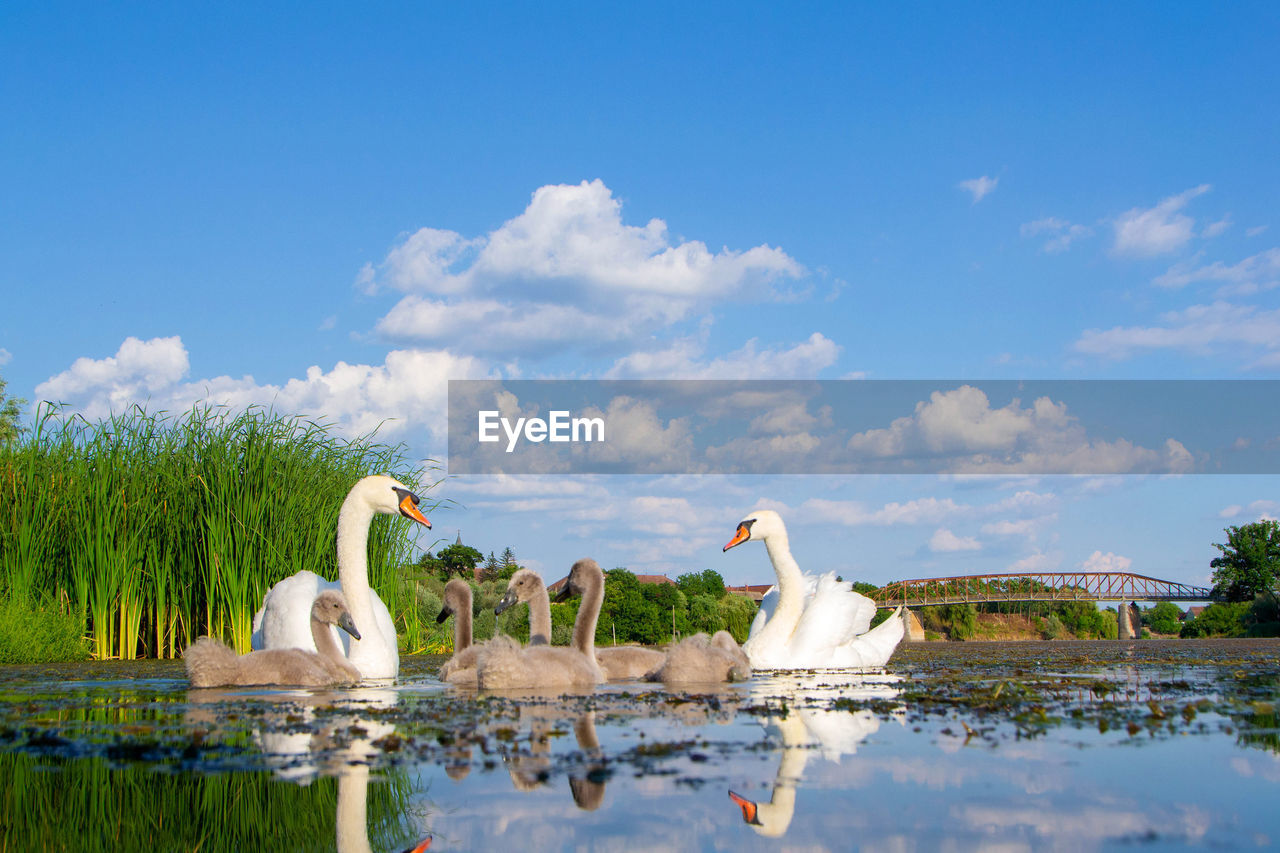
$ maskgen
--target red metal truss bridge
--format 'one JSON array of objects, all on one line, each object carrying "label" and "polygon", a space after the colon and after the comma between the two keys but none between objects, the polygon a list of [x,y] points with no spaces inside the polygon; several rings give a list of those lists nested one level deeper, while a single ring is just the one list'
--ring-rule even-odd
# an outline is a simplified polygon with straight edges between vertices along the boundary
[{"label": "red metal truss bridge", "polygon": [[1088,601],[1207,601],[1211,599],[1210,589],[1130,573],[1110,572],[1059,572],[1026,574],[990,574],[905,580],[894,582],[880,589],[873,597],[879,607],[910,607],[966,603],[1081,600]]}]

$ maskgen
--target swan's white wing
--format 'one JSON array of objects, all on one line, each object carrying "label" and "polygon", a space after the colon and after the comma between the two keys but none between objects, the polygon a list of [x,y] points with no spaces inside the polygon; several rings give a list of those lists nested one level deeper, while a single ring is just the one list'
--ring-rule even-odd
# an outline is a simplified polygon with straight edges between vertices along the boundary
[{"label": "swan's white wing", "polygon": [[[254,650],[288,648],[299,648],[316,651],[310,628],[310,615],[312,604],[321,591],[328,589],[340,589],[339,583],[327,581],[315,573],[304,570],[277,582],[264,597],[262,606],[254,617],[251,645]],[[345,632],[338,632],[345,638]]]},{"label": "swan's white wing", "polygon": [[[798,666],[843,666],[835,658],[840,647],[850,642],[858,635],[867,631],[876,608],[872,600],[854,591],[849,583],[837,581],[834,572],[827,572],[815,581],[816,589],[806,599],[806,605],[790,642],[790,655]],[[811,576],[806,576],[806,581],[812,580]]]},{"label": "swan's white wing", "polygon": [[900,606],[890,617],[870,631],[841,646],[837,651],[830,666],[866,667],[882,666],[887,662],[905,634],[905,625]]},{"label": "swan's white wing", "polygon": [[770,588],[763,597],[758,610],[749,629],[748,639],[754,637],[761,631],[776,609],[779,596],[778,587],[775,585]]}]

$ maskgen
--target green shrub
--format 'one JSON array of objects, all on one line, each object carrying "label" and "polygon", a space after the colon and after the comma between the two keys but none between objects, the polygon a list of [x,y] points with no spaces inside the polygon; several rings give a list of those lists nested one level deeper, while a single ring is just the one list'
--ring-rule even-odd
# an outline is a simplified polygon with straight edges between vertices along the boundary
[{"label": "green shrub", "polygon": [[79,618],[51,605],[37,605],[17,596],[0,599],[0,663],[9,664],[48,663],[83,660],[89,657],[88,645],[83,633],[83,624]]}]

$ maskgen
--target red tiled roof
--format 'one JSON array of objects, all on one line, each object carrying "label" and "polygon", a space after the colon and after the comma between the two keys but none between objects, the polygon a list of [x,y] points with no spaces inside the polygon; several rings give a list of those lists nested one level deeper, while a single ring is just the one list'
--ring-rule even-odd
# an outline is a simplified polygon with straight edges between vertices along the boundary
[{"label": "red tiled roof", "polygon": [[761,584],[754,585],[726,586],[726,591],[730,593],[746,596],[757,602],[761,601],[764,595],[774,584]]},{"label": "red tiled roof", "polygon": [[638,582],[650,584],[666,584],[675,585],[675,581],[664,575],[638,574],[636,576]]}]

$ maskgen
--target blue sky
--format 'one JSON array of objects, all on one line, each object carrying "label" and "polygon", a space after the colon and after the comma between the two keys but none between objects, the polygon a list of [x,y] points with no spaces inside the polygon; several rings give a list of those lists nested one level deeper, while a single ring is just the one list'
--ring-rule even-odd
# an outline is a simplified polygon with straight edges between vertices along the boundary
[{"label": "blue sky", "polygon": [[[449,378],[844,378],[969,380],[1007,378],[1280,379],[1280,78],[1280,11],[1272,4],[987,4],[964,6],[669,4],[606,10],[592,4],[270,5],[263,8],[7,3],[0,12],[0,265],[0,373],[19,397],[60,399],[93,417],[135,401],[173,410],[205,397],[240,405],[257,402],[327,417],[351,432],[377,424],[420,456],[443,455],[445,383]],[[720,570],[730,581],[766,581],[771,573],[762,550],[719,551],[746,510],[765,503],[783,509],[801,565],[876,580],[960,572],[1117,566],[1175,580],[1203,582],[1224,526],[1280,515],[1276,476],[1104,477],[776,477],[452,478],[440,490],[459,505],[435,514],[436,531],[488,550],[506,547],[552,576],[583,555],[642,571]]]}]

